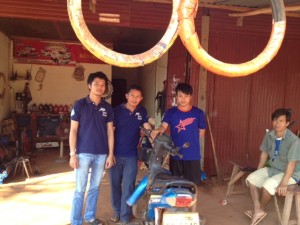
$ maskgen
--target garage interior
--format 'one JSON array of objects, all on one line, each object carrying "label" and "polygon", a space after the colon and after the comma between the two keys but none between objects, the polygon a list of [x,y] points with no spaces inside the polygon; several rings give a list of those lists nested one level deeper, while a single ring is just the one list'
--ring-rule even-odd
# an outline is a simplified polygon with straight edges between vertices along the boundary
[{"label": "garage interior", "polygon": [[[15,0],[9,1],[1,0],[0,16],[1,46],[1,57],[0,68],[4,76],[3,84],[5,91],[0,101],[0,118],[2,122],[2,133],[10,136],[9,142],[19,141],[18,151],[35,151],[37,146],[50,142],[56,147],[60,146],[56,136],[56,125],[61,121],[66,122],[68,113],[75,100],[87,94],[87,90],[84,80],[90,72],[101,70],[107,73],[115,86],[111,102],[114,106],[123,101],[124,91],[131,84],[136,83],[142,86],[145,92],[143,103],[151,117],[159,124],[162,116],[155,100],[157,93],[165,89],[166,93],[166,104],[169,108],[174,102],[172,91],[175,82],[189,82],[196,91],[193,103],[205,111],[210,121],[220,167],[224,168],[224,176],[228,176],[233,168],[227,161],[235,159],[245,160],[251,164],[255,164],[259,155],[258,147],[263,134],[270,125],[269,116],[275,107],[288,107],[292,109],[295,122],[292,129],[296,134],[300,127],[299,122],[300,107],[298,103],[299,90],[298,86],[300,69],[298,63],[300,43],[299,19],[300,15],[300,2],[296,0],[284,0],[287,19],[287,28],[283,45],[274,60],[265,68],[250,76],[232,79],[218,76],[200,66],[183,46],[179,37],[167,53],[151,64],[136,68],[123,68],[109,65],[96,59],[90,63],[75,61],[67,65],[51,61],[35,63],[28,54],[25,61],[21,53],[16,51],[16,45],[32,43],[38,46],[55,45],[81,46],[71,26],[67,11],[67,2],[56,0],[44,0],[34,3],[23,0]],[[272,13],[269,0],[246,1],[228,0],[204,0],[199,2],[198,12],[195,21],[197,33],[210,54],[223,61],[238,63],[249,60],[261,51],[266,44],[271,31]],[[98,41],[117,52],[128,54],[136,54],[146,51],[159,41],[168,26],[172,10],[172,0],[131,0],[121,1],[87,0],[82,2],[84,18],[91,32]],[[216,176],[216,171],[210,133],[207,130],[202,162],[205,170],[211,177]],[[27,109],[19,109],[17,96],[25,92],[27,86],[30,90],[32,100],[25,105]],[[83,71],[80,80],[74,78],[75,71]],[[43,77],[42,81],[37,81],[38,76]],[[46,108],[39,111],[40,104]],[[48,113],[51,108],[57,113]],[[39,128],[39,123],[45,126]],[[166,81],[166,87],[162,84]]]},{"label": "garage interior", "polygon": [[[222,170],[222,179],[229,178],[232,171],[232,164],[228,162],[240,160],[252,166],[257,164],[260,153],[258,148],[264,133],[271,125],[269,116],[275,108],[284,107],[292,109],[292,131],[299,134],[300,124],[299,84],[300,80],[300,0],[284,0],[287,24],[284,41],[276,57],[263,69],[246,77],[230,78],[219,76],[207,70],[197,63],[183,45],[179,37],[162,57],[150,64],[135,68],[124,68],[110,65],[94,57],[83,48],[70,23],[67,10],[67,1],[57,0],[41,0],[36,2],[24,0],[0,0],[0,74],[0,119],[1,125],[0,138],[0,160],[2,167],[13,160],[16,156],[33,154],[31,166],[33,171],[30,177],[71,171],[68,165],[68,132],[69,112],[75,100],[87,95],[86,79],[89,73],[101,70],[106,73],[113,83],[114,91],[109,101],[114,106],[124,101],[124,92],[130,84],[140,84],[144,90],[144,98],[142,103],[158,125],[163,116],[155,100],[158,93],[164,90],[167,109],[174,104],[174,83],[179,82],[186,82],[192,85],[195,91],[193,98],[194,105],[204,110],[211,125],[211,130],[207,130],[202,149],[202,168],[213,182],[218,179],[214,151],[216,151],[219,166]],[[212,56],[222,61],[232,63],[240,63],[250,60],[262,51],[268,41],[272,28],[272,13],[269,0],[200,0],[197,14],[195,19],[196,29],[202,44]],[[172,0],[82,0],[83,14],[89,29],[95,38],[107,47],[124,54],[139,54],[153,47],[163,36],[169,24],[172,11]],[[88,57],[68,61],[55,61],[55,57],[45,58],[46,53],[36,62],[35,50],[51,46],[57,46],[61,49],[73,49],[73,55],[79,52]],[[250,200],[243,196],[239,199],[234,199],[231,208],[224,209],[219,203],[208,206],[203,210],[208,220],[213,221],[214,215],[207,212],[216,207],[228,221],[236,220],[237,224],[246,224],[247,220],[234,215],[229,211],[239,212],[239,205]],[[25,171],[19,170],[14,177],[14,167],[4,183],[21,182],[27,178]],[[227,186],[221,186],[221,189],[215,189],[215,202],[222,198]],[[274,224],[276,220],[275,212],[264,224]],[[18,45],[23,47],[24,53],[16,51]],[[17,186],[13,194],[17,194],[23,187]],[[212,195],[204,191],[205,199],[210,199]],[[49,165],[44,162],[44,156],[49,159]],[[26,101],[26,89],[30,94]],[[51,184],[43,184],[42,189]],[[223,222],[219,220],[214,224]]]}]

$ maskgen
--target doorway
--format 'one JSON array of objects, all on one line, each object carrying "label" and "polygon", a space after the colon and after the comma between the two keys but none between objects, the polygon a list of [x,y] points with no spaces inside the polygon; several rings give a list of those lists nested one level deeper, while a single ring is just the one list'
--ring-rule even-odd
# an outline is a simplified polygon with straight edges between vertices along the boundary
[{"label": "doorway", "polygon": [[125,79],[114,79],[113,77],[112,82],[113,87],[112,102],[112,107],[116,107],[116,106],[121,104],[125,102],[126,100],[125,96],[127,88],[127,80]]}]

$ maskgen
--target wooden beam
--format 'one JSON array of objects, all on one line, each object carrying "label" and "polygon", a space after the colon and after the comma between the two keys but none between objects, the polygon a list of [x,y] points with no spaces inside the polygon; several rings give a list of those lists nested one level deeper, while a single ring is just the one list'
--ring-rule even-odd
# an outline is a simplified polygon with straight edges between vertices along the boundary
[{"label": "wooden beam", "polygon": [[300,18],[300,13],[286,13],[286,16],[289,17]]},{"label": "wooden beam", "polygon": [[[198,106],[205,111],[206,111],[206,97],[207,77],[207,71],[204,67],[200,66],[199,75],[200,75],[199,84],[198,102]],[[203,15],[202,17],[201,34],[201,43],[203,48],[208,52],[209,38],[209,30],[210,16]]]},{"label": "wooden beam", "polygon": [[[243,7],[233,6],[223,5],[217,4],[213,2],[209,3],[203,3],[199,2],[199,7],[206,8],[217,9],[234,11],[239,12],[243,12],[241,13],[233,13],[229,14],[229,16],[234,17],[241,17],[252,16],[262,14],[271,14],[272,12],[271,8],[266,8],[251,10],[254,8]],[[300,13],[289,13],[287,12],[300,11],[300,5],[291,5],[285,7],[286,15],[288,17],[300,17]],[[157,3],[168,4],[172,4],[172,0],[134,0],[132,1],[141,2]]]},{"label": "wooden beam", "polygon": [[157,3],[172,4],[172,0],[135,0],[133,1],[140,2],[146,2]]},{"label": "wooden beam", "polygon": [[[199,79],[198,100],[198,104],[199,108],[200,108],[206,112],[208,112],[207,107],[206,109],[207,101],[207,97],[206,93],[207,89],[207,71],[204,67],[200,66],[199,75]],[[209,42],[209,32],[210,16],[203,13],[202,19],[201,32],[201,43],[204,49],[208,52]],[[202,138],[200,142],[201,146],[200,148],[201,150],[201,168],[204,172],[204,165],[205,145],[204,138]]]},{"label": "wooden beam", "polygon": [[[206,8],[210,8],[219,9],[235,11],[240,12],[248,12],[249,10],[249,8],[245,7],[230,6],[224,5],[220,5],[208,3],[201,3],[201,1],[198,5],[199,7]],[[172,4],[172,0],[134,0],[132,1],[141,2],[157,3]]]},{"label": "wooden beam", "polygon": [[[262,14],[270,14],[272,13],[272,9],[270,8],[262,8],[260,9],[251,11],[240,13],[233,13],[229,14],[229,16],[234,17],[241,17],[252,16]],[[287,12],[300,11],[300,5],[296,5],[292,6],[285,6],[285,11]],[[294,14],[289,14],[290,16],[292,15],[296,16],[298,14],[296,13],[292,13]],[[298,15],[299,17],[300,15],[300,14]]]},{"label": "wooden beam", "polygon": [[203,8],[207,8],[218,9],[234,11],[241,12],[247,12],[251,9],[250,8],[244,7],[231,6],[225,5],[220,5],[205,3],[199,3],[199,5],[198,6]]}]

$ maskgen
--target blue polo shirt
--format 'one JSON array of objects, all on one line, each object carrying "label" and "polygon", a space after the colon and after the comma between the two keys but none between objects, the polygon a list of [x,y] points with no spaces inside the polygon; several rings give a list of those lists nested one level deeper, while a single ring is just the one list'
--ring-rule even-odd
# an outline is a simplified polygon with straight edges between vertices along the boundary
[{"label": "blue polo shirt", "polygon": [[78,154],[82,153],[99,154],[108,154],[108,147],[107,124],[109,122],[113,122],[113,112],[112,108],[110,104],[103,100],[97,105],[90,100],[89,96],[81,99],[76,102],[71,112],[71,120],[79,122],[77,137],[77,142],[76,149]]},{"label": "blue polo shirt", "polygon": [[143,126],[144,123],[148,122],[147,111],[143,106],[138,106],[134,112],[132,112],[125,107],[125,103],[115,107],[114,110],[114,128],[115,126],[114,138],[115,142],[114,147],[114,155],[120,157],[137,157],[137,146],[139,141],[140,135],[140,126]]},{"label": "blue polo shirt", "polygon": [[[201,157],[200,152],[200,142],[199,129],[206,129],[206,123],[205,116],[204,112],[200,109],[194,106],[188,111],[181,111],[176,107],[171,108],[166,112],[162,121],[167,123],[169,125],[171,137],[175,145],[175,146],[182,147],[184,143],[188,142],[190,143],[190,147],[184,149],[180,149],[179,153],[183,155],[183,158],[180,160],[200,160]],[[181,159],[177,156],[170,156],[174,159],[178,160]]]}]

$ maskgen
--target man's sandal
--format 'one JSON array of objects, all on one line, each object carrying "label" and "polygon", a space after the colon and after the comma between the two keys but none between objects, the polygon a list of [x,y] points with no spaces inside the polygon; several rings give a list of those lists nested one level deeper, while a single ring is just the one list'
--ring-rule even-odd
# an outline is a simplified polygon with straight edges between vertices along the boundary
[{"label": "man's sandal", "polygon": [[256,225],[262,221],[266,216],[268,214],[265,212],[263,212],[259,214],[253,214],[253,217],[250,225]]},{"label": "man's sandal", "polygon": [[251,220],[253,217],[254,211],[252,210],[247,210],[244,212],[246,216],[248,216]]}]

